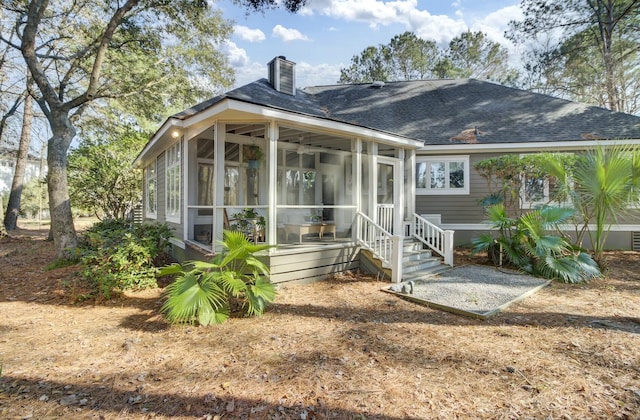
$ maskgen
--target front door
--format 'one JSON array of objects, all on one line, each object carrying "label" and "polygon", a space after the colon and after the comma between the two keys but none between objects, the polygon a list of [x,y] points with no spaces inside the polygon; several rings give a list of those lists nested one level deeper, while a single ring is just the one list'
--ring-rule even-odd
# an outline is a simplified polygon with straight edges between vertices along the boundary
[{"label": "front door", "polygon": [[378,157],[377,169],[376,174],[377,178],[375,183],[376,189],[376,222],[386,230],[391,233],[399,235],[402,229],[400,224],[403,219],[401,212],[403,208],[402,193],[404,184],[403,180],[400,160],[397,159]]}]

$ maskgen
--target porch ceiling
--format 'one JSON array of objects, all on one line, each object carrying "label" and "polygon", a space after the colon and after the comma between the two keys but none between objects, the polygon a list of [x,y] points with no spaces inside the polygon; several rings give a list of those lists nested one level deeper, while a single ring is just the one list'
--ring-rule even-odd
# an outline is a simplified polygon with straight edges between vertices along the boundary
[{"label": "porch ceiling", "polygon": [[[279,141],[312,148],[319,148],[347,152],[351,152],[351,139],[333,134],[284,126],[279,126]],[[231,123],[226,125],[226,132],[228,133],[259,138],[265,138],[266,124]],[[391,146],[379,144],[379,151],[390,150],[395,149]]]}]

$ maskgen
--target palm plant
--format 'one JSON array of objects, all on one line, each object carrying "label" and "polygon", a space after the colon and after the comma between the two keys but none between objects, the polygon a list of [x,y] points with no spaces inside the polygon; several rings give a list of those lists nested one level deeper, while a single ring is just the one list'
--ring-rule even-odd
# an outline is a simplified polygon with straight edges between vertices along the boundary
[{"label": "palm plant", "polygon": [[[553,175],[562,180],[562,188],[571,199],[573,205],[582,219],[582,226],[578,239],[587,231],[591,243],[595,259],[603,269],[607,266],[604,256],[605,245],[611,225],[617,223],[619,215],[625,213],[628,209],[630,204],[638,201],[640,181],[640,153],[636,146],[620,145],[606,146],[601,145],[588,151],[576,161],[573,173],[567,168],[552,158],[548,160],[546,169]],[[594,229],[587,228],[593,221]]]},{"label": "palm plant", "polygon": [[609,148],[601,146],[589,152],[577,167],[575,173],[575,177],[577,181],[576,190],[583,198],[587,206],[593,209],[595,229],[589,233],[595,257],[598,262],[605,266],[603,254],[606,240],[612,224],[617,223],[618,215],[626,210],[629,205],[634,183],[633,161],[638,159],[631,159],[632,148],[624,146],[616,146]]},{"label": "palm plant", "polygon": [[496,238],[489,232],[473,240],[473,253],[488,251],[492,256],[499,248],[499,255],[504,257],[502,261],[532,275],[555,279],[559,279],[569,283],[575,283],[601,276],[600,271],[596,262],[583,250],[569,243],[565,238],[548,233],[556,229],[558,225],[565,222],[574,213],[571,209],[549,206],[534,210],[515,219],[509,218],[504,205],[498,204],[487,208],[488,221],[498,233]]},{"label": "palm plant", "polygon": [[165,294],[167,299],[161,309],[171,323],[196,322],[202,325],[220,324],[226,321],[230,314],[230,299],[239,299],[248,315],[261,315],[268,304],[275,300],[275,287],[264,277],[269,275],[268,267],[253,254],[266,249],[270,245],[256,245],[251,243],[241,231],[224,231],[222,244],[224,251],[208,262],[194,261],[187,272],[181,264],[173,264],[162,269],[160,275],[178,274],[176,280],[166,288]]}]

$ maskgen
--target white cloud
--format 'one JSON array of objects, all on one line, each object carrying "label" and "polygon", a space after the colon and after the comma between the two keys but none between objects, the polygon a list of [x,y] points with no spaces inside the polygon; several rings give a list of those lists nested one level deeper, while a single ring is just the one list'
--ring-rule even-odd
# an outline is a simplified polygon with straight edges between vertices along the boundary
[{"label": "white cloud", "polygon": [[234,33],[241,39],[250,42],[258,42],[265,41],[266,37],[263,31],[259,29],[252,29],[248,27],[241,25],[236,25],[234,28]]},{"label": "white cloud", "polygon": [[226,41],[221,47],[224,53],[227,57],[230,65],[236,69],[246,65],[249,61],[248,55],[244,49],[240,48],[234,43],[230,41]]},{"label": "white cloud", "polygon": [[260,79],[267,77],[267,65],[253,61],[250,61],[241,67],[235,68],[235,87],[239,87],[250,83]]},{"label": "white cloud", "polygon": [[469,28],[461,18],[455,19],[445,15],[433,15],[426,10],[419,10],[417,0],[401,0],[384,2],[375,0],[315,0],[305,7],[305,14],[310,15],[316,12],[322,15],[351,22],[359,22],[367,24],[370,28],[374,29],[379,27],[399,24],[404,26],[406,30],[412,31],[423,38],[433,40],[442,45],[446,44],[455,36]]},{"label": "white cloud", "polygon": [[272,36],[279,38],[286,42],[296,41],[297,40],[307,41],[310,39],[304,35],[296,29],[286,28],[278,24],[273,28],[272,32]]},{"label": "white cloud", "polygon": [[474,31],[481,31],[487,34],[488,38],[499,43],[503,46],[508,49],[512,65],[514,65],[520,60],[518,48],[512,42],[505,38],[504,33],[508,26],[509,21],[522,19],[523,15],[520,7],[516,5],[503,8],[491,13],[484,17],[474,22],[470,29]]},{"label": "white cloud", "polygon": [[309,86],[331,85],[336,84],[340,77],[340,69],[347,66],[343,64],[328,64],[324,63],[318,64],[311,64],[303,61],[296,64],[296,82],[298,88],[303,88]]},{"label": "white cloud", "polygon": [[483,18],[478,20],[472,24],[472,30],[485,32],[489,37],[489,38],[506,46],[511,43],[504,37],[504,33],[508,26],[509,21],[522,19],[523,15],[520,7],[516,5],[503,8],[489,14]]}]

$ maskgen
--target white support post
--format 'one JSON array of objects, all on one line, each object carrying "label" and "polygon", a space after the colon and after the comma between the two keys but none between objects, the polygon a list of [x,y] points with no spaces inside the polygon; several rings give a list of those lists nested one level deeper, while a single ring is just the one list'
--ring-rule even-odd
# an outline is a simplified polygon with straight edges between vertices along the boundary
[{"label": "white support post", "polygon": [[415,212],[416,188],[416,150],[408,150],[405,155],[405,177],[404,181],[405,189],[406,211],[405,218],[409,218],[413,220],[413,215]]},{"label": "white support post", "polygon": [[267,231],[267,243],[270,245],[277,245],[277,157],[277,149],[279,134],[279,129],[276,121],[271,121],[268,125],[267,154],[268,188],[269,193],[268,198]]},{"label": "white support post", "polygon": [[391,237],[392,243],[392,257],[391,270],[392,282],[396,283],[400,283],[402,280],[402,268],[403,246],[403,239],[401,235],[394,235]]},{"label": "white support post", "polygon": [[444,254],[444,263],[449,266],[453,267],[454,264],[453,259],[454,254],[453,252],[454,234],[454,230],[444,230],[444,242],[443,246]]},{"label": "white support post", "polygon": [[[356,205],[356,212],[362,212],[362,141],[359,137],[352,141],[352,169],[351,204]],[[355,241],[363,237],[360,226],[361,221],[356,218],[356,228],[352,232],[352,240]]]},{"label": "white support post", "polygon": [[[225,207],[225,192],[224,188],[225,174],[225,155],[226,129],[223,123],[217,122],[215,126],[214,145],[214,168],[216,176],[213,181],[216,183],[215,192],[215,201],[216,205],[215,212],[219,211],[219,206]],[[212,246],[214,252],[219,252],[223,249],[218,245],[218,241],[222,239],[224,227],[224,217],[217,219],[212,234]]]},{"label": "white support post", "polygon": [[[212,214],[211,247],[213,251],[215,248],[215,240],[217,233],[217,229],[218,223],[221,218],[218,214],[217,207],[218,203],[217,201],[218,187],[218,183],[214,181],[212,184],[212,193],[214,209]],[[218,122],[216,121],[213,127],[213,144],[214,156],[215,156],[218,133]],[[215,177],[219,177],[218,172],[218,164],[214,159],[214,171]],[[219,222],[222,224],[222,221]]]},{"label": "white support post", "polygon": [[369,163],[369,184],[368,188],[369,194],[369,217],[374,220],[375,223],[379,223],[377,212],[377,190],[378,168],[378,145],[372,141],[367,144],[367,148]]}]

